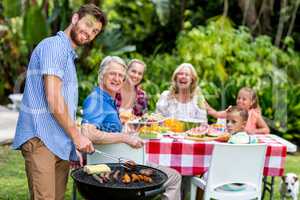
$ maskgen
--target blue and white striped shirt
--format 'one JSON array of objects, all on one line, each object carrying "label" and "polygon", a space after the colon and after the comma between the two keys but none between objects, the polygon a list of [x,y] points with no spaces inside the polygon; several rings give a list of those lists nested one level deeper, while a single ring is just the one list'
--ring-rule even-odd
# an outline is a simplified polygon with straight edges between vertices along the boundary
[{"label": "blue and white striped shirt", "polygon": [[64,160],[76,160],[77,158],[74,144],[68,135],[58,123],[49,109],[44,89],[43,75],[53,75],[59,77],[62,82],[62,86],[61,91],[65,101],[68,106],[70,116],[75,120],[78,101],[78,85],[75,65],[74,61],[77,56],[71,45],[71,42],[64,32],[61,31],[55,36],[47,38],[40,42],[34,50],[31,56],[26,76],[26,82],[18,120],[16,130],[15,136],[12,147],[15,149],[20,149],[22,144],[33,137],[37,137],[41,139],[48,149],[60,158]]}]

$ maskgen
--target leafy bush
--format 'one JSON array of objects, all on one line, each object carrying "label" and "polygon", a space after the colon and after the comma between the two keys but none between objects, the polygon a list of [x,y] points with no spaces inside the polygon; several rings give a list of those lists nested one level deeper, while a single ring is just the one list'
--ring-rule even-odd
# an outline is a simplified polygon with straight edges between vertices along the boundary
[{"label": "leafy bush", "polygon": [[267,36],[260,36],[254,39],[246,27],[234,28],[228,19],[221,17],[207,23],[207,27],[201,26],[182,32],[178,38],[176,50],[172,55],[165,54],[155,56],[148,61],[149,66],[147,72],[147,80],[145,89],[150,93],[154,100],[150,102],[150,109],[154,108],[154,103],[157,97],[154,93],[153,81],[160,91],[164,90],[167,86],[174,68],[182,62],[189,62],[194,65],[200,78],[200,84],[209,103],[214,107],[218,109],[223,109],[229,105],[235,104],[235,97],[239,89],[246,86],[254,88],[258,94],[263,114],[270,127],[276,132],[286,138],[299,141],[299,108],[300,110],[299,82],[295,74],[291,73],[299,70],[299,53],[295,52],[290,45],[287,51],[280,50],[272,44],[271,39]]}]

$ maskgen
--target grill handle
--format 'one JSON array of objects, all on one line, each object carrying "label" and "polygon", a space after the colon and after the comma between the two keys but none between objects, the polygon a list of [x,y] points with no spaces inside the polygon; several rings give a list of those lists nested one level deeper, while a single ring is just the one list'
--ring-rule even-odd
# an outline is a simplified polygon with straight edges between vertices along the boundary
[{"label": "grill handle", "polygon": [[160,188],[148,191],[145,191],[144,194],[145,197],[153,197],[164,192],[165,192],[165,187],[160,187]]},{"label": "grill handle", "polygon": [[96,149],[95,150],[93,153],[97,153],[113,160],[117,161],[120,165],[121,166],[124,168],[128,169],[129,171],[131,168],[125,165],[126,161],[129,161],[129,159],[126,159],[122,157],[116,157],[112,155]]}]

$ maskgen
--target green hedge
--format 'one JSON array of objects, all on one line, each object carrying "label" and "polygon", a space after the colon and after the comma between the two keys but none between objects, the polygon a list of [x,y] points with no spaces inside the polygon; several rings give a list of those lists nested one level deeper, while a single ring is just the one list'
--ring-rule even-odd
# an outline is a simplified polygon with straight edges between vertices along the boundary
[{"label": "green hedge", "polygon": [[[199,84],[204,92],[206,98],[211,105],[217,109],[223,109],[229,105],[234,105],[237,92],[242,87],[246,86],[254,88],[257,92],[262,110],[267,122],[271,128],[273,132],[295,142],[299,143],[300,117],[300,84],[298,79],[300,64],[300,58],[299,54],[293,50],[293,41],[286,39],[287,49],[284,51],[274,46],[270,38],[266,36],[252,37],[248,29],[244,27],[234,28],[231,23],[227,18],[220,17],[209,22],[207,26],[201,26],[194,28],[184,30],[177,39],[177,45],[172,54],[160,54],[144,57],[137,53],[132,53],[124,55],[122,57],[131,58],[137,57],[144,60],[148,66],[143,83],[143,87],[150,96],[149,109],[152,112],[155,108],[155,104],[158,99],[161,92],[169,87],[171,76],[175,68],[182,62],[189,62],[194,65],[200,78]],[[84,97],[89,93],[96,80],[96,69],[90,74],[81,74],[80,85],[81,102]],[[100,59],[98,54],[98,57],[92,54],[86,60]]]}]

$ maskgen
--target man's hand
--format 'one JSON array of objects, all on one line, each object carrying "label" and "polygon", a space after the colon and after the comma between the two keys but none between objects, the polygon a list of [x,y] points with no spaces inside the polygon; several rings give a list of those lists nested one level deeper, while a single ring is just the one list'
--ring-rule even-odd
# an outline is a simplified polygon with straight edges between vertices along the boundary
[{"label": "man's hand", "polygon": [[127,144],[133,148],[141,148],[144,144],[143,140],[140,138],[136,136],[132,136],[126,133],[124,133],[124,136],[126,144]]},{"label": "man's hand", "polygon": [[71,159],[70,164],[70,168],[73,169],[77,169],[83,166],[83,157],[81,153],[77,150],[76,149],[76,154],[79,160],[80,161],[72,161]]},{"label": "man's hand", "polygon": [[74,139],[74,143],[75,145],[77,150],[81,152],[90,153],[94,152],[95,150],[91,141],[86,137],[80,134]]},{"label": "man's hand", "polygon": [[81,151],[80,153],[77,149],[76,152],[76,153],[79,160],[79,164],[81,168],[83,165],[83,157],[81,153]]}]

